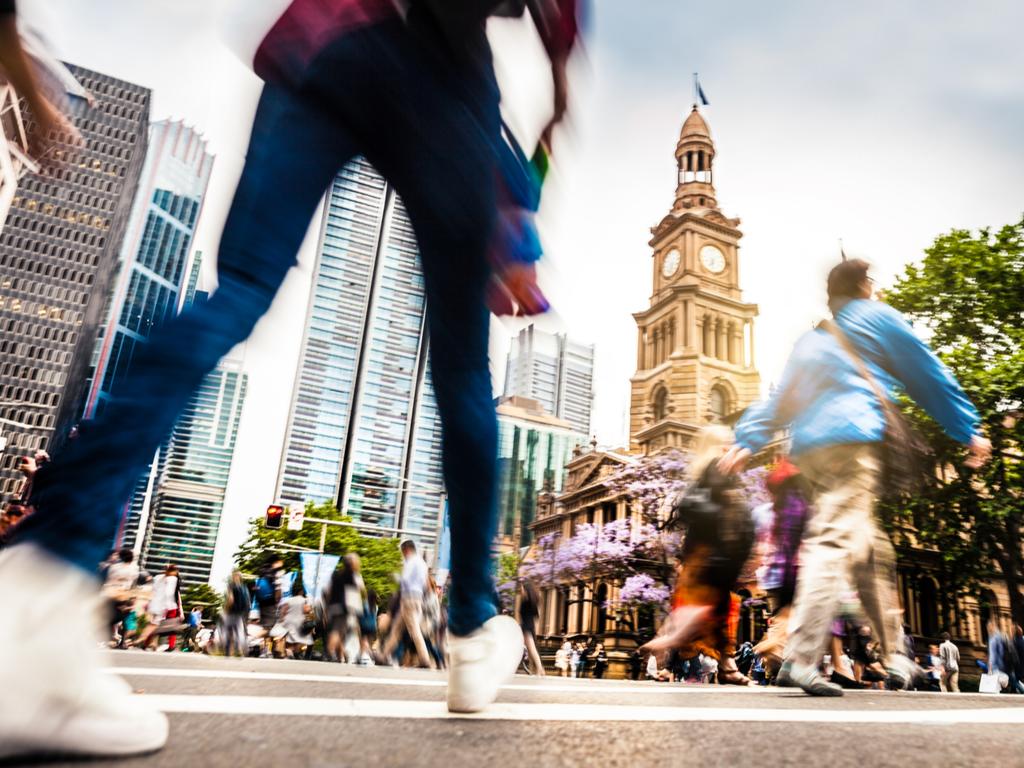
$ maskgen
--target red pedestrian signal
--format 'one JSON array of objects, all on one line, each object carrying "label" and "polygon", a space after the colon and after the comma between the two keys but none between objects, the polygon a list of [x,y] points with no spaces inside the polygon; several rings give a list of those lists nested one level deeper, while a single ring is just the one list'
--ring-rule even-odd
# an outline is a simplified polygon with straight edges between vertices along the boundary
[{"label": "red pedestrian signal", "polygon": [[267,507],[265,518],[265,527],[269,529],[281,529],[284,512],[284,507],[279,505],[271,505]]}]

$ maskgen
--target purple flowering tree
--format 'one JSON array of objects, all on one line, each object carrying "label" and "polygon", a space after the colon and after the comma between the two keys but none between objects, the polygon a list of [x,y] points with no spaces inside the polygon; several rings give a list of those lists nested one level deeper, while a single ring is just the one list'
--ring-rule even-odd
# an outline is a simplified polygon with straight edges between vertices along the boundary
[{"label": "purple flowering tree", "polygon": [[[672,561],[681,544],[681,533],[664,528],[674,503],[689,488],[691,457],[679,450],[671,449],[653,455],[641,457],[604,481],[612,497],[626,498],[638,516],[599,525],[579,524],[570,538],[549,534],[536,542],[532,559],[522,565],[519,576],[531,579],[540,586],[590,585],[592,595],[599,581],[615,583],[620,587],[617,599],[607,601],[604,607],[612,611],[622,625],[636,627],[637,610],[664,609],[671,593]],[[740,491],[750,509],[770,499],[764,484],[765,470],[758,468],[742,473],[738,479]]]}]

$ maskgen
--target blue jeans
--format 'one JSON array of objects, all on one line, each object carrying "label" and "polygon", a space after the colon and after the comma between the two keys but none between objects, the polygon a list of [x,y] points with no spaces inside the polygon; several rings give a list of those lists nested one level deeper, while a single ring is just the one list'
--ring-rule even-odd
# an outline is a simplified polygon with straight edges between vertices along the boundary
[{"label": "blue jeans", "polygon": [[249,336],[291,268],[316,206],[339,169],[361,153],[391,182],[402,197],[417,235],[425,281],[433,382],[443,428],[443,465],[449,499],[452,545],[449,627],[456,635],[468,634],[497,612],[489,554],[496,527],[496,473],[497,429],[488,363],[489,314],[483,299],[489,271],[485,253],[496,220],[494,147],[499,133],[498,92],[489,58],[455,64],[395,21],[345,35],[316,57],[302,81],[289,87],[267,84],[258,107],[246,161],[221,240],[218,262],[219,288],[207,302],[192,307],[151,334],[105,411],[54,457],[37,479],[37,512],[23,523],[18,541],[33,542],[91,572],[109,551],[122,507],[135,482],[203,378],[232,347]]}]

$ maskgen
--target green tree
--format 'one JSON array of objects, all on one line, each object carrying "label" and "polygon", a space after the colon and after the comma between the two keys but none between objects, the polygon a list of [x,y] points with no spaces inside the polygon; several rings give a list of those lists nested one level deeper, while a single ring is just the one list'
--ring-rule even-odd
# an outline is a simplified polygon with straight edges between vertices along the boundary
[{"label": "green tree", "polygon": [[224,598],[222,594],[208,584],[204,583],[190,585],[182,591],[181,596],[183,607],[186,612],[197,606],[202,607],[204,617],[211,619],[220,613]]},{"label": "green tree", "polygon": [[[394,574],[401,570],[402,560],[398,540],[391,538],[375,538],[362,535],[354,527],[341,525],[328,525],[326,533],[324,553],[342,555],[354,552],[360,556],[363,578],[367,588],[375,591],[381,601],[387,600],[396,589]],[[322,525],[307,521],[299,531],[266,528],[263,517],[251,520],[248,538],[235,555],[235,561],[238,568],[248,575],[258,574],[271,552],[280,556],[287,570],[300,570],[299,548],[316,552],[319,547]],[[317,505],[307,501],[305,516],[347,522],[351,519],[341,514],[332,501]]]},{"label": "green tree", "polygon": [[496,562],[497,569],[496,580],[497,589],[502,608],[511,612],[515,606],[516,592],[518,585],[519,572],[522,560],[518,552],[514,551],[500,554]]},{"label": "green tree", "polygon": [[931,343],[956,376],[979,411],[984,431],[993,444],[993,461],[976,473],[963,468],[963,451],[918,409],[907,406],[907,411],[934,448],[934,480],[919,496],[888,506],[891,525],[941,553],[946,577],[961,591],[975,589],[979,580],[997,571],[1007,582],[1014,621],[1024,624],[1024,572],[1022,568],[1022,524],[1024,517],[1021,465],[1024,430],[1021,414],[1024,390],[1024,219],[995,231],[954,230],[937,238],[920,264],[910,264],[883,298],[929,334]]}]

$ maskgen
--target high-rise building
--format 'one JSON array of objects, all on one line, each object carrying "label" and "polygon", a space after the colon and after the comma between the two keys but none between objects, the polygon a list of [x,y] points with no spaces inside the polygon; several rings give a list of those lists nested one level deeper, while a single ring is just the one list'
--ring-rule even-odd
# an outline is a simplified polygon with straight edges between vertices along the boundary
[{"label": "high-rise building", "polygon": [[424,284],[411,222],[393,188],[363,159],[345,166],[332,184],[323,216],[307,318],[277,486],[277,498],[282,501],[333,500],[367,533],[414,535],[430,548],[438,531],[443,496],[440,451],[440,425],[427,362]]},{"label": "high-rise building", "polygon": [[593,384],[594,347],[569,340],[565,334],[554,334],[541,331],[532,324],[525,328],[512,340],[506,364],[504,397],[518,396],[536,400],[549,414],[568,421],[575,431],[585,434],[590,432]]},{"label": "high-rise building", "polygon": [[14,198],[19,180],[30,170],[34,170],[35,164],[29,157],[28,137],[18,95],[0,71],[0,230],[2,230]]},{"label": "high-rise building", "polygon": [[151,572],[164,569],[169,562],[177,564],[184,583],[204,583],[209,579],[247,386],[247,377],[238,362],[226,358],[205,378],[176,422],[168,440],[160,450],[155,479],[148,491],[149,506],[141,548],[140,564]]},{"label": "high-rise building", "polygon": [[206,142],[195,130],[179,121],[159,121],[150,126],[148,151],[120,255],[121,266],[109,303],[105,325],[101,328],[94,353],[88,393],[83,415],[87,418],[99,413],[110,396],[111,390],[129,369],[136,345],[146,340],[153,328],[176,313],[181,303],[187,261],[213,164],[213,156],[206,151]]},{"label": "high-rise building", "polygon": [[0,405],[0,416],[33,427],[6,434],[11,439],[0,461],[0,494],[14,492],[21,481],[14,468],[18,456],[59,443],[81,414],[89,365],[146,152],[150,94],[149,89],[76,66],[68,69],[92,98],[70,98],[69,114],[82,138],[82,146],[60,145],[52,153],[61,165],[45,175],[28,175],[20,181],[0,238],[0,402],[17,404]]},{"label": "high-rise building", "polygon": [[[115,539],[115,545],[132,548],[140,556],[147,522],[152,508],[153,492],[157,477],[162,447],[155,452],[153,461],[136,481],[135,487],[123,510]],[[202,252],[197,251],[193,256],[179,306],[182,310],[197,301],[205,301],[208,296],[208,292],[199,288],[202,269]]]},{"label": "high-rise building", "polygon": [[504,551],[512,551],[529,544],[532,539],[531,525],[536,517],[537,498],[539,492],[560,493],[563,487],[565,467],[573,457],[574,450],[588,441],[587,434],[575,431],[569,422],[547,414],[536,400],[515,396],[501,399],[497,407],[499,435],[498,448],[498,508],[499,512],[498,549]]}]

